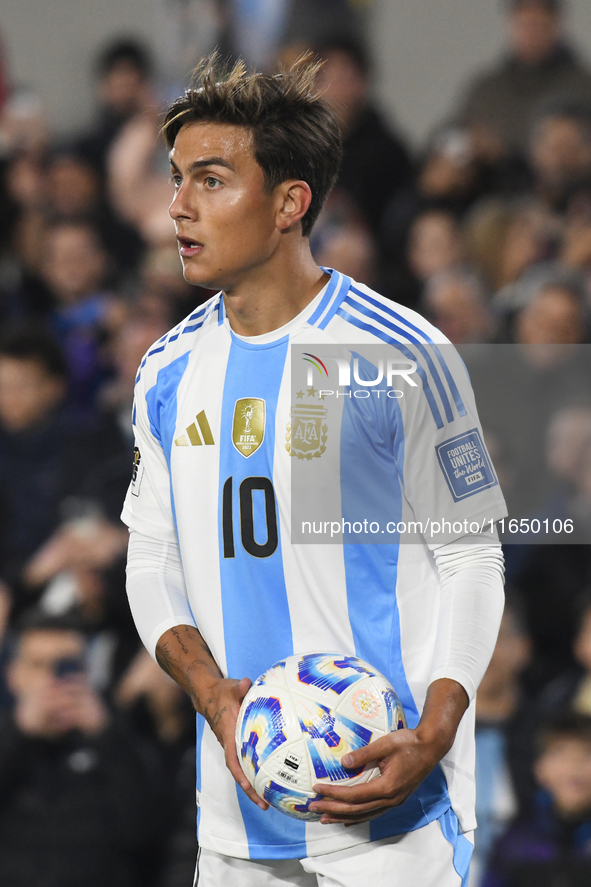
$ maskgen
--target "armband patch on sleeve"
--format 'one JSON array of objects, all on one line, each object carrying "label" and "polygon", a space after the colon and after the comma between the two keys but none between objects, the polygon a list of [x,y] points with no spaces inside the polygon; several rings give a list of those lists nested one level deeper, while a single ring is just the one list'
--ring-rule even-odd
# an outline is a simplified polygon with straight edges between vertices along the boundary
[{"label": "armband patch on sleeve", "polygon": [[452,438],[436,446],[436,450],[439,463],[453,498],[457,502],[492,486],[499,485],[491,462],[478,429],[473,429],[462,434]]},{"label": "armband patch on sleeve", "polygon": [[139,448],[135,446],[134,451],[134,456],[132,472],[131,489],[131,493],[136,497],[140,495],[140,490],[144,472],[144,467],[141,461],[141,456]]}]

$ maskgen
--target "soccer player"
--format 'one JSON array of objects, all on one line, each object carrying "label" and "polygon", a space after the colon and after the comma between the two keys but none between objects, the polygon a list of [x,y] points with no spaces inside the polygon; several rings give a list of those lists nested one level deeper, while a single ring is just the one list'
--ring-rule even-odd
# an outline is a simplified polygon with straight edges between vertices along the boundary
[{"label": "soccer player", "polygon": [[[197,711],[199,887],[285,885],[356,887],[367,880],[377,887],[415,883],[424,887],[456,887],[466,883],[474,818],[473,742],[474,696],[493,649],[502,609],[502,553],[491,526],[506,513],[496,477],[485,451],[466,370],[446,338],[421,317],[341,275],[318,267],[309,252],[309,233],[339,170],[340,140],[336,121],[313,87],[318,66],[305,59],[277,76],[248,73],[240,63],[225,72],[211,59],[204,63],[193,86],[169,108],[164,124],[176,192],[170,208],[187,281],[221,291],[148,350],[138,373],[133,420],[137,443],[133,476],[122,516],[130,528],[128,594],[139,632],[150,653],[189,693]],[[322,820],[301,822],[271,808],[253,792],[239,765],[234,738],[237,713],[251,682],[276,661],[294,653],[333,651],[362,657],[390,679],[404,706],[409,725],[343,758],[346,768],[378,760],[382,775],[363,786],[322,785],[323,798],[308,805]],[[322,476],[331,464],[340,465],[342,518],[352,517],[351,502],[366,504],[369,518],[386,511],[397,528],[402,517],[451,521],[456,529],[434,540],[420,536],[416,544],[371,544],[366,533],[361,544],[292,544],[290,530],[290,466]],[[289,350],[301,345],[317,357],[336,344],[351,358],[354,381],[333,397],[312,385],[291,395]],[[413,359],[418,383],[408,385],[408,396],[357,396],[374,372],[361,352],[373,343]],[[315,419],[300,419],[297,404],[330,416],[315,436]],[[459,466],[472,457],[481,467],[467,476]]]}]

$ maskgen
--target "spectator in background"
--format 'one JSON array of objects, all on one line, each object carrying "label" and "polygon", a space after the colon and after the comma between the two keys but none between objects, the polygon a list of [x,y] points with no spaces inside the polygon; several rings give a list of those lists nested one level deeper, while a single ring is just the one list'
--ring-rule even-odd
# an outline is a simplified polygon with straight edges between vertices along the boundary
[{"label": "spectator in background", "polygon": [[532,266],[547,259],[555,246],[559,231],[556,221],[533,199],[509,199],[494,198],[480,202],[467,218],[465,228],[465,239],[467,259],[484,281],[491,293],[518,280]]},{"label": "spectator in background", "polygon": [[331,194],[322,210],[311,234],[310,243],[313,256],[319,265],[337,269],[348,276],[369,285],[376,284],[379,279],[378,249],[374,239],[360,211],[350,198],[342,191],[336,191]]},{"label": "spectator in background", "polygon": [[134,297],[135,313],[140,314],[165,327],[165,331],[175,325],[211,297],[213,291],[189,285],[184,278],[181,264],[179,260],[178,244],[176,240],[157,246],[153,246],[146,254],[141,267],[141,272],[137,290]]},{"label": "spectator in background", "polygon": [[97,171],[102,181],[105,177],[107,156],[111,146],[124,124],[137,114],[154,106],[155,102],[152,83],[153,66],[149,53],[142,44],[132,39],[119,39],[105,46],[97,59],[95,88],[99,105],[96,122],[90,130],[78,139],[78,150]]},{"label": "spectator in background", "polygon": [[482,199],[492,195],[512,193],[521,187],[525,175],[522,167],[506,160],[476,130],[452,124],[439,129],[429,143],[421,163],[417,178],[416,198],[420,205],[434,206],[451,211],[460,218]]},{"label": "spectator in background", "polygon": [[494,653],[478,691],[476,703],[476,812],[478,827],[475,837],[475,849],[471,864],[470,885],[479,884],[492,845],[511,818],[530,809],[535,791],[532,767],[533,734],[535,719],[533,703],[526,696],[520,679],[532,656],[532,645],[516,594],[508,591],[505,609]]},{"label": "spectator in background", "polygon": [[[515,341],[519,344],[529,345],[578,344],[588,340],[588,322],[587,311],[580,283],[563,278],[540,285],[518,312],[513,322]],[[554,359],[555,352],[547,351],[529,352],[532,357],[536,352],[543,360],[543,354],[547,354],[550,360]]]},{"label": "spectator in background", "polygon": [[67,370],[61,351],[52,340],[41,334],[18,332],[4,337],[0,345],[0,460],[2,511],[0,553],[1,570],[4,577],[12,581],[24,561],[47,536],[56,518],[58,502],[70,489],[68,471],[72,466],[66,456],[74,431],[64,408]]},{"label": "spectator in background", "polygon": [[549,684],[540,695],[539,709],[541,719],[546,711],[568,711],[591,717],[591,591],[585,590],[575,603],[575,610],[577,631],[574,638],[573,649],[574,666],[566,671]]},{"label": "spectator in background", "polygon": [[[115,689],[114,700],[120,710],[124,710],[131,714],[138,731],[146,733],[158,750],[165,771],[172,783],[175,778],[185,752],[194,745],[194,729],[195,723],[194,710],[186,696],[176,683],[159,667],[146,650],[142,647],[132,661]],[[193,829],[195,824],[193,816]]]},{"label": "spectator in background", "polygon": [[535,775],[541,789],[534,812],[517,820],[498,841],[491,855],[490,863],[481,887],[548,887],[558,884],[568,887],[582,887],[591,882],[591,718],[580,715],[568,715],[558,718],[551,712],[547,712],[548,725],[541,732],[539,753],[535,765]]},{"label": "spectator in background", "polygon": [[427,208],[416,215],[410,226],[407,237],[405,263],[407,274],[399,275],[395,283],[397,300],[421,311],[421,300],[424,295],[425,287],[434,276],[460,268],[464,258],[463,234],[458,220],[452,212],[437,208]]},{"label": "spectator in background", "polygon": [[108,204],[102,183],[95,168],[79,152],[72,149],[63,148],[53,152],[48,161],[45,172],[44,191],[46,217],[51,221],[74,221],[85,220],[92,223],[111,259],[113,276],[119,279],[130,276],[137,268],[143,253],[143,243],[134,229],[116,216]]},{"label": "spectator in background", "polygon": [[0,881],[4,887],[27,887],[42,883],[48,887],[138,887],[153,884],[158,839],[164,830],[160,818],[162,798],[157,761],[144,755],[134,735],[128,734],[91,687],[86,671],[86,640],[73,622],[33,616],[21,627],[7,674],[8,683],[15,700],[13,712],[3,717],[0,729]]},{"label": "spectator in background", "polygon": [[494,322],[486,301],[482,287],[474,275],[461,269],[438,273],[428,281],[422,300],[422,310],[435,326],[443,332],[453,344],[458,345],[480,343],[492,340],[494,330]]},{"label": "spectator in background", "polygon": [[457,116],[459,123],[475,133],[481,151],[485,150],[498,156],[526,152],[533,109],[543,100],[557,94],[567,95],[591,101],[591,72],[583,65],[565,39],[563,31],[563,0],[507,0],[507,18],[509,37],[508,54],[491,70],[479,75],[468,88],[460,106]]},{"label": "spectator in background", "polygon": [[534,178],[533,191],[549,210],[559,213],[577,209],[581,196],[585,196],[587,206],[591,200],[591,95],[586,105],[571,98],[560,98],[549,101],[537,108],[528,146],[528,155]]},{"label": "spectator in background", "polygon": [[547,466],[555,481],[544,509],[544,517],[551,519],[572,520],[573,530],[565,536],[565,541],[591,544],[591,406],[581,404],[561,409],[551,418],[546,439],[546,450]]},{"label": "spectator in background", "polygon": [[42,281],[48,289],[53,301],[53,307],[49,314],[50,323],[65,353],[69,371],[69,395],[71,403],[82,412],[92,409],[96,394],[109,372],[102,355],[102,341],[107,332],[116,330],[123,318],[121,303],[104,286],[107,274],[108,259],[97,232],[91,223],[81,220],[54,222],[48,227],[41,245],[42,257]]},{"label": "spectator in background", "polygon": [[[503,288],[496,293],[492,303],[495,309],[504,319],[507,325],[505,332],[506,341],[527,345],[576,344],[586,342],[589,335],[585,277],[580,272],[566,268],[557,262],[543,262],[528,268],[522,276],[512,284]],[[536,348],[523,353],[530,360],[534,360],[536,354],[542,361],[545,354],[550,360],[565,353],[555,349]]]},{"label": "spectator in background", "polygon": [[140,315],[126,321],[117,332],[109,344],[110,361],[114,370],[114,375],[99,393],[99,403],[102,409],[110,413],[113,417],[122,434],[132,447],[133,431],[131,421],[135,381],[142,358],[153,344],[170,329],[170,325],[149,316]]},{"label": "spectator in background", "polygon": [[[55,342],[44,333],[32,331],[27,327],[6,331],[0,343],[0,498],[2,505],[0,527],[0,574],[13,590],[15,611],[19,612],[38,591],[25,577],[29,560],[48,539],[61,519],[60,507],[65,500],[83,490],[85,479],[94,472],[102,473],[101,487],[108,485],[105,470],[109,460],[122,444],[116,427],[85,421],[72,414],[66,403],[67,371],[63,354]],[[120,503],[121,489],[116,497]],[[80,555],[80,540],[76,549]]]},{"label": "spectator in background", "polygon": [[150,249],[166,245],[177,245],[173,227],[167,211],[173,195],[167,151],[159,135],[160,120],[157,111],[153,108],[143,113],[139,113],[129,119],[118,132],[111,145],[107,165],[107,187],[110,204],[119,217],[136,230]]},{"label": "spectator in background", "polygon": [[408,259],[410,269],[421,284],[425,284],[434,276],[442,272],[448,272],[461,266],[464,257],[464,253],[461,230],[456,218],[452,213],[437,209],[426,209],[414,219],[409,232]]},{"label": "spectator in background", "polygon": [[413,179],[413,169],[406,146],[397,134],[393,132],[371,102],[369,93],[370,77],[370,61],[362,45],[352,39],[340,39],[317,46],[317,53],[325,61],[319,75],[318,86],[337,117],[343,138],[343,158],[337,186],[349,196],[361,212],[366,225],[374,237],[379,239],[385,210],[395,193],[411,186]]}]

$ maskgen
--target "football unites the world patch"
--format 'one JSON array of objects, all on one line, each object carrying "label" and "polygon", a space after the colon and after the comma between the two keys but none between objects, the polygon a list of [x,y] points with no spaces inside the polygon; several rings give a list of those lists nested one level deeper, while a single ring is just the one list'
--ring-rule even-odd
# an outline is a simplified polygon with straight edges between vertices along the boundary
[{"label": "football unites the world patch", "polygon": [[492,486],[499,485],[491,462],[478,429],[473,429],[441,443],[435,447],[439,463],[453,498],[457,502]]}]

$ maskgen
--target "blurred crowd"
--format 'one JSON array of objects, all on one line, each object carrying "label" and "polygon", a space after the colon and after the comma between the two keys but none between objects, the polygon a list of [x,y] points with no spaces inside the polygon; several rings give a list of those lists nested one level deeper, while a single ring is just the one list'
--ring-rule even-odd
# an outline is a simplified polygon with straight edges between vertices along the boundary
[{"label": "blurred crowd", "polygon": [[[211,295],[184,282],[168,208],[172,188],[158,128],[165,101],[186,86],[186,71],[217,43],[223,52],[272,71],[310,47],[325,61],[317,83],[339,119],[345,145],[342,172],[310,239],[315,258],[427,316],[462,352],[473,379],[489,448],[512,516],[529,522],[519,541],[505,531],[508,602],[496,651],[477,698],[477,799],[479,824],[471,887],[535,887],[591,884],[591,357],[591,62],[579,56],[571,41],[561,0],[505,0],[507,46],[498,63],[475,76],[455,105],[443,111],[427,145],[414,152],[373,101],[374,66],[361,2],[170,0],[165,60],[132,36],[114,37],[94,61],[95,109],[92,123],[66,139],[52,132],[46,108],[27,84],[15,84],[0,56],[0,883],[5,887],[188,887],[195,865],[194,724],[190,702],[140,647],[127,607],[123,579],[128,530],[118,521],[132,462],[131,406],[136,369],[149,346]],[[555,545],[539,545],[532,531],[533,521],[560,522]]]}]

